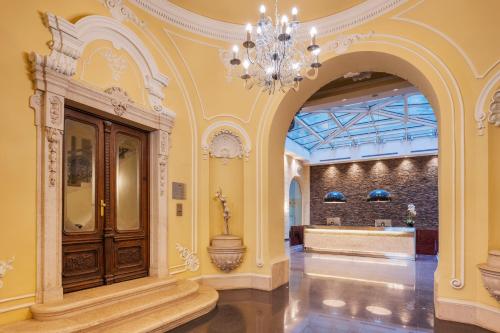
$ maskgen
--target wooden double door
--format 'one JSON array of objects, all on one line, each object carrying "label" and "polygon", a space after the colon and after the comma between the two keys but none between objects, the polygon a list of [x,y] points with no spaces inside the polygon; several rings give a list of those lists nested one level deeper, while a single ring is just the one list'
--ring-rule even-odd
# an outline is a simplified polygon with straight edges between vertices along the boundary
[{"label": "wooden double door", "polygon": [[146,132],[83,113],[73,109],[66,109],[65,115],[63,179],[62,278],[64,293],[146,276],[148,275],[149,261],[148,190],[148,136]]}]

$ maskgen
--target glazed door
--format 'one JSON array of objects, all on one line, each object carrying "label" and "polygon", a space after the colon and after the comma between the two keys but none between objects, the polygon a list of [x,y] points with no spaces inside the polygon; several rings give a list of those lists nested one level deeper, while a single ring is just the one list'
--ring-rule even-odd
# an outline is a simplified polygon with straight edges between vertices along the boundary
[{"label": "glazed door", "polygon": [[64,293],[140,277],[148,276],[148,151],[147,133],[72,110],[67,109],[66,114],[63,150],[64,150],[63,220],[62,251],[63,261],[62,278]]}]

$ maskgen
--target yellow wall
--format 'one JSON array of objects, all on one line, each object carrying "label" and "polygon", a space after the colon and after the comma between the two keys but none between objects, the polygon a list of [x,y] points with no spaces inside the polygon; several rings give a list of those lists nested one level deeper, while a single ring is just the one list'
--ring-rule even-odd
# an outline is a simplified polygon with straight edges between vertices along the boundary
[{"label": "yellow wall", "polygon": [[[324,64],[316,81],[305,80],[298,93],[277,94],[271,97],[256,90],[246,91],[238,79],[228,83],[218,50],[230,47],[226,43],[190,33],[160,20],[124,1],[146,25],[140,26],[128,20],[122,23],[137,35],[153,55],[160,71],[169,77],[165,106],[177,113],[169,159],[169,194],[172,181],[186,183],[187,200],[168,200],[169,271],[180,277],[217,273],[205,250],[211,235],[219,231],[221,220],[217,216],[218,203],[213,200],[213,189],[221,184],[233,208],[234,231],[243,237],[248,251],[243,265],[236,271],[270,275],[272,262],[284,256],[283,238],[284,138],[292,116],[309,96],[326,83],[350,71],[383,70],[408,79],[424,93],[438,113],[440,140],[440,260],[437,276],[438,296],[476,302],[499,308],[483,287],[476,265],[485,261],[488,248],[500,248],[500,207],[496,204],[500,196],[500,181],[497,170],[500,165],[497,143],[500,129],[488,127],[484,136],[478,136],[474,117],[476,101],[484,86],[499,70],[500,45],[496,43],[500,2],[494,0],[474,1],[424,1],[410,0],[388,13],[342,34],[375,32],[371,37],[355,42],[343,56],[327,50],[321,57]],[[2,120],[0,124],[2,160],[0,167],[0,209],[1,213],[0,261],[15,256],[14,269],[8,272],[0,291],[0,310],[33,301],[36,282],[36,142],[33,112],[27,104],[33,91],[28,72],[27,53],[33,51],[44,55],[50,53],[46,43],[52,38],[40,15],[48,10],[73,22],[86,15],[111,15],[99,0],[70,1],[7,1],[2,7],[0,34],[4,47],[0,56],[0,68],[4,79],[0,81]],[[109,42],[97,41],[88,45],[79,61],[75,78],[101,90],[113,85],[123,87],[136,103],[148,105],[139,69],[125,51],[115,49]],[[232,122],[248,133],[252,149],[248,160],[231,160],[228,165],[221,165],[221,160],[202,159],[201,138],[206,128],[218,121]],[[461,193],[465,194],[465,286],[459,290],[451,287],[453,248],[456,252],[457,272],[461,267]],[[185,272],[175,247],[176,243],[197,251],[201,265],[199,272]],[[106,59],[106,52],[123,60],[126,67],[118,78],[113,76]],[[30,315],[25,306],[19,310],[0,313],[0,323],[16,320]],[[262,227],[263,267],[257,267],[258,251],[259,223]],[[175,215],[176,203],[183,203],[185,213],[180,218]],[[465,167],[461,166],[462,134],[465,145]],[[1,301],[19,295],[28,295],[20,301]],[[324,45],[336,36],[328,36],[319,40]],[[457,228],[456,243],[452,244],[452,229]],[[460,175],[464,172],[465,188],[461,186]],[[465,122],[462,132],[461,117],[462,108]],[[455,160],[452,149],[453,141],[456,145]]]}]

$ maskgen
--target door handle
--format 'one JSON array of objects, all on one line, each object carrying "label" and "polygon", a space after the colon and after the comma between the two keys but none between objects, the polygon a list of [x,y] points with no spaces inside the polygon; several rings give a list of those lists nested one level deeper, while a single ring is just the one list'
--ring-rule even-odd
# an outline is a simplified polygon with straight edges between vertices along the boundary
[{"label": "door handle", "polygon": [[100,216],[103,217],[104,215],[104,211],[106,206],[106,202],[105,204],[104,200],[101,199],[100,202]]}]

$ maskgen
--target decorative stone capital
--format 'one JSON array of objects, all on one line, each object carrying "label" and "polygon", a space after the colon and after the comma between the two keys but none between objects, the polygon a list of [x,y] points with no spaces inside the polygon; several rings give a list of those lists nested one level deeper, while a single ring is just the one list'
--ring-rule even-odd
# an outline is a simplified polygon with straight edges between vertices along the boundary
[{"label": "decorative stone capital", "polygon": [[52,35],[52,41],[50,41],[49,46],[51,50],[50,54],[46,56],[41,56],[35,53],[32,53],[32,61],[37,64],[56,72],[70,77],[74,75],[76,70],[76,61],[81,57],[83,43],[78,37],[78,35],[74,25],[63,18],[50,13],[46,13],[46,23]]}]

